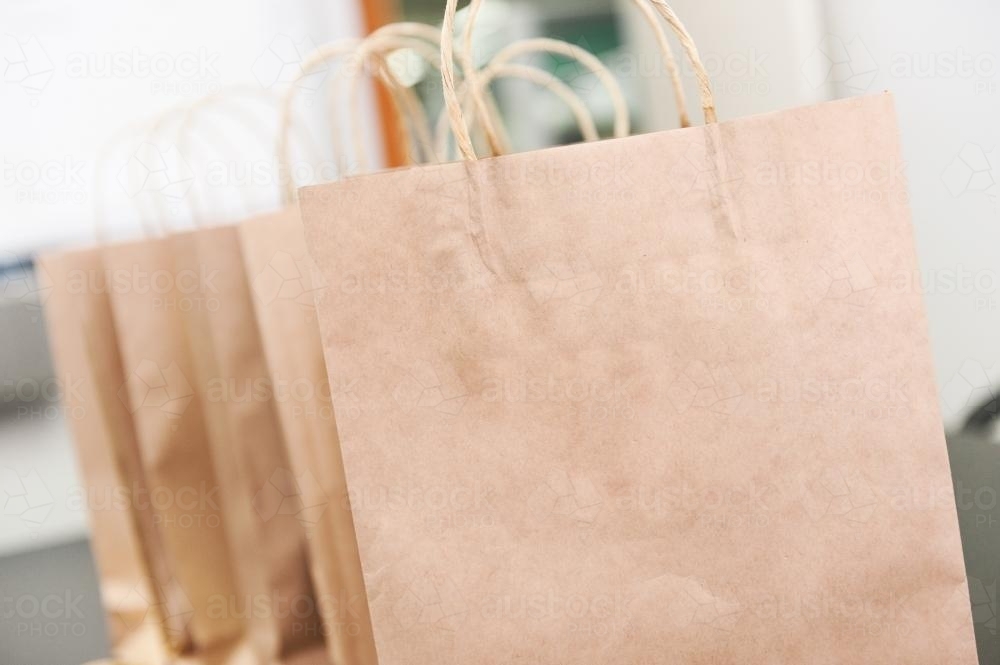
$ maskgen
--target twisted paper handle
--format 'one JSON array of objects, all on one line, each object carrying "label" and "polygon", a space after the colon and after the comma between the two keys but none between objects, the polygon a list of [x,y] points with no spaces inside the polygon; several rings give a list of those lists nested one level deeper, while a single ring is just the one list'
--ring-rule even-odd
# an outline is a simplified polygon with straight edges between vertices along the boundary
[{"label": "twisted paper handle", "polygon": [[[526,54],[540,52],[558,53],[577,60],[591,70],[607,89],[615,111],[614,134],[618,138],[627,136],[630,131],[629,109],[618,82],[600,60],[584,49],[558,40],[543,38],[537,38],[518,41],[502,49],[485,68],[477,73],[474,79],[466,80],[459,94],[463,99],[468,96],[470,86],[476,86],[486,91],[495,78],[519,78],[531,81],[551,91],[568,105],[575,118],[585,141],[597,141],[599,137],[594,119],[580,98],[571,88],[556,77],[546,71],[522,65],[514,64],[509,61]],[[449,118],[447,114],[442,114],[437,128],[439,151],[443,154]],[[493,154],[504,154],[508,151],[503,147],[506,143],[498,138]],[[486,99],[486,93],[472,96],[473,100]],[[495,114],[489,112],[486,117],[490,122]]]},{"label": "twisted paper handle", "polygon": [[[430,26],[417,23],[395,23],[380,28],[363,40],[348,40],[321,47],[302,63],[300,75],[291,85],[282,102],[282,118],[277,150],[279,163],[287,168],[291,160],[288,138],[291,126],[291,110],[297,91],[296,83],[318,66],[354,54],[363,59],[372,55],[381,59],[386,52],[400,48],[411,48],[425,57],[437,58],[437,49],[425,50],[420,49],[421,40],[438,45],[439,33]],[[398,82],[390,69],[381,61],[377,72],[391,92],[398,108],[414,110],[420,106],[412,90]],[[350,111],[356,152],[360,163],[366,163],[367,159],[357,130],[360,124],[360,108],[356,102],[357,90],[352,92]],[[283,201],[288,204],[295,200],[295,183],[290,179],[283,186]],[[410,133],[417,132],[417,142],[429,148],[429,137],[419,135],[420,129],[412,129]],[[421,118],[413,120],[414,127],[420,126]]]},{"label": "twisted paper handle", "polygon": [[[400,108],[407,109],[413,125],[410,138],[420,146],[429,161],[443,161],[446,152],[440,131],[436,145],[427,131],[428,123],[422,106],[410,90],[398,82],[383,62],[387,53],[400,48],[410,48],[433,67],[440,69],[440,32],[431,26],[417,23],[396,23],[381,28],[362,41],[343,42],[320,48],[302,64],[302,78],[319,65],[350,55],[358,56],[362,62],[369,57],[377,57],[390,91],[403,94],[394,95]],[[595,72],[608,88],[616,107],[616,135],[628,135],[628,109],[617,81],[596,57],[584,50],[555,40],[531,40],[531,44],[518,42],[509,46],[501,55],[507,60],[530,51],[548,50],[577,58]],[[576,94],[560,81],[541,71],[528,67],[511,65],[495,60],[488,69],[487,82],[499,77],[518,78],[528,80],[551,90],[569,105],[586,139],[594,141],[597,137],[593,119]],[[360,139],[360,107],[357,103],[362,77],[353,76],[348,105],[351,112],[350,124],[355,143],[354,149],[363,171],[367,165]],[[290,124],[290,110],[296,93],[294,83],[283,101],[283,118],[278,150],[279,158],[286,167],[290,161],[287,137]],[[485,117],[493,128],[496,111],[487,107],[488,85],[465,85],[463,94],[485,110]],[[286,203],[294,200],[295,184],[289,181],[285,183],[284,196]],[[502,152],[505,142],[496,137],[498,150]],[[474,81],[469,69],[465,76]],[[467,58],[468,67],[472,67],[471,58]]]},{"label": "twisted paper handle", "polygon": [[606,89],[611,99],[615,114],[614,135],[617,138],[628,136],[630,132],[630,120],[628,106],[618,81],[603,63],[589,51],[563,41],[547,38],[531,38],[512,43],[496,54],[492,61],[492,65],[504,65],[517,58],[530,53],[539,52],[546,52],[561,55],[576,60],[592,72]]}]

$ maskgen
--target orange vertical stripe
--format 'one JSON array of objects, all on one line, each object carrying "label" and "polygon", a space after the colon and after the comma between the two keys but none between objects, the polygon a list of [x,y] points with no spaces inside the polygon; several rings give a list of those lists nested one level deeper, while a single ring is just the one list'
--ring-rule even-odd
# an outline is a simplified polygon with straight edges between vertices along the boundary
[{"label": "orange vertical stripe", "polygon": [[[401,121],[397,114],[390,94],[381,83],[376,83],[376,101],[382,129],[385,162],[390,168],[405,165],[407,158],[407,151],[400,139],[402,128]],[[398,20],[400,15],[397,0],[361,0],[365,29],[368,34],[380,27]]]}]

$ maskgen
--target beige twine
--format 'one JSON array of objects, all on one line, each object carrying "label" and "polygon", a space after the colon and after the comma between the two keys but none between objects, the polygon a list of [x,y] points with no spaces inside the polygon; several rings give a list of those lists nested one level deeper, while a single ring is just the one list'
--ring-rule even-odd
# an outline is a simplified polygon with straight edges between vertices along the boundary
[{"label": "beige twine", "polygon": [[607,91],[611,99],[615,115],[614,136],[618,138],[628,136],[630,132],[630,122],[628,104],[617,80],[601,60],[585,49],[559,40],[548,38],[531,38],[512,43],[497,53],[492,62],[503,65],[517,58],[530,53],[539,52],[555,53],[578,61],[595,75]]},{"label": "beige twine", "polygon": [[459,55],[460,61],[472,91],[472,97],[476,115],[480,122],[490,150],[492,155],[502,154],[504,150],[503,145],[498,135],[490,113],[482,94],[489,94],[490,86],[482,86],[476,82],[477,73],[474,62],[473,45],[474,27],[483,2],[474,0],[469,5],[468,14],[463,33],[463,48]]},{"label": "beige twine", "polygon": [[647,0],[657,9],[673,30],[693,67],[699,89],[699,95],[702,105],[703,114],[706,124],[714,124],[718,122],[711,80],[701,59],[695,43],[689,32],[669,4],[664,0]]},{"label": "beige twine", "polygon": [[[665,31],[652,7],[643,0],[634,0],[653,31],[664,58],[664,62],[670,76],[675,98],[681,127],[690,127],[690,119],[681,74]],[[475,70],[470,67],[472,50],[472,38],[475,24],[484,0],[472,0],[468,7],[468,13],[463,32],[463,49],[458,56],[465,72],[472,72],[467,76],[475,76]],[[489,113],[484,107],[485,100],[491,97],[487,86],[481,96],[477,95],[474,99],[476,106],[476,112],[482,124],[492,155],[503,154],[493,123],[493,117],[498,117],[497,113]]]},{"label": "beige twine", "polygon": [[[463,101],[463,109],[469,110],[464,102],[469,95],[469,87],[472,83],[486,90],[496,78],[521,78],[537,84],[552,92],[569,106],[585,141],[595,141],[600,139],[593,116],[588,110],[578,94],[562,81],[547,71],[528,66],[510,63],[510,60],[525,54],[539,51],[558,52],[583,61],[607,87],[615,109],[615,137],[623,137],[629,134],[629,109],[617,81],[606,67],[593,55],[581,48],[557,40],[538,38],[513,43],[496,55],[489,65],[478,73],[475,81],[466,81],[459,93]],[[437,138],[440,153],[445,154],[449,116],[443,113],[438,121]],[[503,146],[506,142],[502,140],[499,155],[508,152]],[[500,113],[492,113],[496,118]]]},{"label": "beige twine", "polygon": [[[475,78],[479,89],[471,89],[470,84],[473,79],[467,75],[463,90],[464,96],[470,97],[474,103],[485,109],[486,117],[491,120],[499,115],[495,109],[485,108],[489,102],[485,92],[493,80],[500,77],[524,79],[549,89],[567,103],[576,118],[583,134],[587,140],[597,140],[597,133],[593,117],[587,110],[577,94],[561,81],[547,73],[530,67],[506,64],[509,60],[529,52],[543,51],[558,52],[580,60],[595,73],[607,88],[615,103],[616,121],[616,135],[625,137],[628,133],[628,110],[626,102],[617,81],[600,61],[586,50],[554,40],[537,39],[514,43],[495,57],[483,72],[486,78]],[[441,33],[426,25],[433,32],[434,45],[418,40],[409,45],[433,67],[440,69],[437,41]],[[447,116],[443,113],[439,120],[437,150],[430,149],[431,161],[444,161],[447,157],[439,121],[447,121]],[[494,133],[498,154],[504,154],[506,142]],[[373,45],[382,46],[379,40],[380,35],[376,32],[369,39]],[[360,79],[355,76],[355,96],[360,85]],[[430,145],[420,134],[420,143]],[[357,104],[350,104],[351,108],[357,109]],[[363,54],[366,49],[362,48],[358,52]]]},{"label": "beige twine", "polygon": [[[385,63],[386,54],[396,49],[407,48],[412,50],[434,68],[440,69],[440,31],[428,25],[413,23],[398,23],[384,26],[361,41],[342,42],[320,48],[303,63],[300,78],[319,65],[347,56],[357,56],[359,65],[370,57],[378,58],[377,64],[390,90],[407,93],[393,96],[398,106],[410,111],[406,114],[414,125],[409,138],[421,148],[428,161],[443,161],[446,150],[433,147],[444,143],[432,139],[428,131],[429,124],[422,106],[411,90],[400,84]],[[593,140],[596,130],[593,120],[576,94],[561,82],[542,72],[527,67],[503,65],[492,69],[488,76],[490,81],[498,77],[521,78],[550,89],[569,105],[586,137]],[[617,82],[598,59],[582,49],[559,43],[553,49],[579,57],[606,83],[613,98],[620,100],[616,105],[616,125],[627,127],[627,106]],[[361,77],[353,75],[348,104],[355,152],[358,156],[360,169],[366,170],[367,160],[360,139],[361,116],[358,101],[362,81]],[[283,120],[278,152],[283,163],[287,168],[290,158],[286,137],[290,121],[288,116],[295,93],[294,82],[283,102]],[[488,86],[472,87],[465,85],[465,95],[482,108],[489,120],[498,115],[486,93]],[[294,200],[294,183],[287,182],[284,194],[286,202]],[[497,149],[504,153],[506,142],[494,133]],[[526,50],[541,50],[538,42]]]},{"label": "beige twine", "polygon": [[[516,64],[503,64],[493,63],[480,72],[476,79],[475,84],[484,88],[498,78],[518,78],[540,85],[553,93],[569,106],[585,141],[595,141],[600,139],[594,118],[580,98],[569,86],[548,72],[528,66]],[[438,119],[438,125],[436,129],[438,154],[446,156],[448,139],[449,121],[448,115],[443,113]],[[460,92],[466,112],[471,113],[472,109],[469,102],[468,80],[463,86]],[[506,141],[498,135],[500,149],[498,154],[507,154]]]},{"label": "beige twine", "polygon": [[[315,51],[301,64],[300,73],[290,84],[288,91],[284,96],[281,104],[278,142],[276,150],[281,170],[290,174],[291,156],[291,147],[289,139],[292,127],[293,103],[298,91],[297,84],[320,65],[328,63],[353,53],[363,42],[358,40],[346,40],[321,47]],[[295,192],[296,186],[290,176],[282,188],[282,201],[284,205],[290,205],[295,199]],[[387,81],[387,86],[392,88],[392,82]]]},{"label": "beige twine", "polygon": [[[507,64],[507,61],[529,52],[545,51],[562,53],[581,61],[594,72],[607,88],[614,102],[616,117],[616,136],[628,136],[629,114],[627,104],[617,81],[600,61],[586,50],[556,40],[536,39],[514,43],[497,55],[481,73],[467,75],[463,89],[464,95],[470,98],[491,125],[499,115],[495,108],[488,108],[489,98],[486,92],[495,78],[517,78],[535,83],[551,91],[567,103],[576,118],[582,133],[587,140],[598,140],[594,119],[575,92],[561,81],[546,72],[530,67]],[[441,69],[438,61],[439,52],[430,44],[420,42],[412,45],[431,66]],[[435,161],[443,161],[447,158],[439,123],[437,144],[439,149],[433,152]],[[495,152],[500,155],[506,152],[506,141],[493,130]],[[435,29],[435,45],[440,35]],[[439,120],[447,121],[446,113]],[[472,88],[473,81],[477,87]]]},{"label": "beige twine", "polygon": [[[234,100],[238,97],[244,95],[252,99],[258,99],[269,107],[278,101],[274,96],[257,88],[244,87],[228,89],[203,98],[189,107],[178,130],[178,145],[183,156],[193,154],[187,149],[190,144],[196,117],[215,107]],[[263,138],[268,132],[256,122],[256,115],[248,112],[240,105],[233,109],[227,109],[228,115],[247,128],[250,135]],[[224,132],[209,132],[220,154],[240,154],[241,149],[230,141],[224,139]],[[192,197],[189,202],[193,225],[197,228],[202,226],[204,217],[204,209],[197,200],[201,193],[197,188],[193,188]],[[315,147],[315,140],[308,129],[303,125],[298,127],[299,134],[304,134],[303,142],[307,147]],[[245,197],[241,197],[248,215],[252,208]],[[202,117],[200,124],[204,126],[209,124]]]},{"label": "beige twine", "polygon": [[[104,171],[115,148],[122,144],[135,133],[139,134],[140,140],[139,145],[153,142],[156,136],[171,119],[176,117],[186,110],[186,105],[171,108],[155,117],[152,122],[134,125],[122,129],[104,144],[97,157],[95,171],[93,205],[95,238],[98,244],[106,244],[111,239],[105,221],[107,214],[104,199],[104,195],[108,190],[104,176]],[[132,202],[139,217],[139,223],[143,237],[149,238],[165,234],[166,230],[155,216],[156,222],[151,222],[136,200]]]},{"label": "beige twine", "polygon": [[[399,82],[382,60],[385,52],[400,48],[411,48],[420,53],[420,40],[430,41],[436,47],[441,34],[431,26],[417,23],[395,23],[380,28],[363,40],[347,40],[319,48],[301,64],[301,74],[292,83],[282,103],[282,120],[277,151],[282,164],[287,168],[290,161],[290,147],[287,140],[291,122],[291,110],[297,90],[295,84],[316,67],[356,53],[362,62],[377,51],[376,70],[392,94],[397,108],[415,111],[419,108],[418,115],[412,122],[416,140],[409,136],[410,141],[422,145],[425,150],[430,150],[430,137],[419,128],[420,123],[426,126],[426,119],[413,91]],[[359,162],[366,164],[368,160],[360,136],[360,131],[353,131],[354,146]],[[359,105],[354,102],[358,94],[355,89],[352,93],[350,108],[352,127],[357,128],[361,122]],[[295,183],[290,181],[284,184],[283,199],[286,204],[295,200]],[[439,56],[437,48],[423,50],[424,57],[431,58],[431,62]]]},{"label": "beige twine", "polygon": [[[122,129],[104,144],[98,156],[95,177],[93,203],[95,236],[98,244],[107,244],[111,239],[106,225],[107,211],[104,196],[108,190],[105,169],[115,149],[134,134],[138,135],[139,143],[149,143],[155,146],[169,125],[176,120],[178,124],[170,138],[184,157],[190,157],[191,153],[187,148],[191,145],[195,118],[214,107],[245,97],[263,102],[266,106],[274,106],[277,98],[255,86],[233,86],[199,99],[192,103],[183,103],[166,110],[147,123]],[[138,200],[133,200],[133,207],[137,213],[142,238],[164,237],[171,229],[167,219],[167,212],[163,198],[154,196],[152,200],[153,214]],[[247,127],[249,135],[261,138],[269,133],[259,125],[256,114],[237,112],[227,109],[230,114]],[[200,193],[196,188],[185,197],[195,227],[201,224],[200,207],[196,200]],[[216,150],[224,154],[229,146],[220,147],[225,135],[221,132],[209,132],[210,139],[197,139],[197,145],[215,144]],[[315,148],[315,141],[307,127],[297,123],[295,128],[297,137],[309,148]],[[201,124],[208,124],[202,119]]]},{"label": "beige twine", "polygon": [[686,94],[684,90],[682,76],[667,35],[654,9],[644,0],[634,0],[635,4],[642,13],[644,18],[653,31],[656,39],[664,58],[664,62],[670,76],[679,118],[679,123],[682,128],[691,126],[690,116],[688,112]]},{"label": "beige twine", "polygon": [[[407,145],[416,144],[422,151],[426,159],[433,161],[433,148],[426,114],[421,103],[412,90],[398,81],[387,62],[388,55],[399,49],[409,49],[416,53],[429,63],[439,57],[436,36],[433,45],[419,38],[373,35],[358,48],[356,54],[362,63],[369,58],[374,58],[382,80],[391,81],[387,87],[393,92],[394,100],[401,115],[409,124]],[[360,96],[363,81],[362,77],[353,75],[349,95],[349,108],[352,109],[351,118],[352,134],[355,138],[355,152],[362,155],[361,140]],[[367,160],[359,161],[362,172],[369,170]]]},{"label": "beige twine", "polygon": [[[478,160],[470,135],[456,87],[454,68],[454,34],[458,0],[446,0],[446,9],[441,33],[442,77],[446,110],[461,154],[465,160]],[[648,0],[667,22],[679,40],[694,69],[698,84],[703,111],[706,123],[716,123],[717,119],[711,83],[692,38],[672,8],[663,0]],[[483,0],[472,0],[474,6]],[[671,60],[667,59],[668,67]]]}]

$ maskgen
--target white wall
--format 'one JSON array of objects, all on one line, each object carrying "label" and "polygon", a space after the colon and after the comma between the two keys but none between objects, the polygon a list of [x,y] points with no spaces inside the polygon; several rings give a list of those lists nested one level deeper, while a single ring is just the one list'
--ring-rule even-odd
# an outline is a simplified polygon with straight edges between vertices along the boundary
[{"label": "white wall", "polygon": [[[237,84],[261,91],[278,89],[271,78],[276,54],[288,63],[286,75],[312,46],[361,33],[359,15],[354,0],[289,0],[281,3],[264,0],[174,0],[160,3],[123,0],[36,0],[9,0],[0,4],[0,153],[3,169],[0,185],[0,252],[30,251],[44,245],[85,240],[92,236],[95,203],[102,201],[109,207],[105,222],[118,227],[135,226],[133,203],[114,179],[121,164],[105,165],[110,175],[104,184],[94,181],[102,148],[121,134],[121,130],[179,104],[190,103],[204,95]],[[34,175],[40,170],[46,175],[41,181]],[[369,108],[363,117],[373,117]]]}]

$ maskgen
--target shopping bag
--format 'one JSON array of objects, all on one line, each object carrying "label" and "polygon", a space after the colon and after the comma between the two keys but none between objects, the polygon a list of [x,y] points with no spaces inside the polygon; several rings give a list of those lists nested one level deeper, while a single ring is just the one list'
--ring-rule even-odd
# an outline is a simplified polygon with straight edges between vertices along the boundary
[{"label": "shopping bag", "polygon": [[219,599],[237,599],[246,595],[233,566],[236,553],[231,550],[231,530],[237,526],[223,520],[223,500],[205,414],[205,405],[198,381],[195,356],[189,346],[184,312],[199,297],[204,284],[211,284],[211,274],[177,270],[173,238],[167,237],[102,247],[103,266],[110,284],[109,297],[125,382],[119,388],[119,395],[131,412],[143,466],[150,488],[150,502],[161,530],[164,553],[190,608],[186,618],[192,642],[184,652],[206,650],[241,638],[246,627],[242,615],[229,611],[210,616],[208,608],[217,606]]},{"label": "shopping bag", "polygon": [[[287,662],[308,652],[322,653],[324,642],[306,556],[306,530],[300,522],[294,489],[288,482],[288,458],[269,389],[262,381],[267,374],[250,302],[250,292],[235,226],[199,229],[141,243],[107,248],[104,255],[117,284],[111,300],[123,349],[130,346],[133,361],[151,345],[152,349],[124,391],[137,420],[164,426],[164,414],[176,439],[161,433],[166,440],[143,459],[165,495],[177,498],[164,508],[163,529],[175,538],[164,545],[192,604],[193,643],[183,654],[199,662],[240,662],[244,657],[263,662]],[[214,104],[232,100],[221,94],[187,109],[181,128],[188,128]],[[191,533],[205,541],[199,549],[189,547]],[[195,491],[198,501],[182,503],[183,493]],[[206,216],[192,209],[197,226]],[[146,345],[146,340],[155,333],[158,344]],[[167,511],[184,511],[179,517]]]},{"label": "shopping bag", "polygon": [[139,657],[150,649],[182,648],[189,639],[183,617],[187,610],[163,554],[137,447],[131,416],[118,393],[124,381],[99,250],[84,250],[45,256],[40,261],[40,275],[47,279],[51,294],[45,308],[54,362],[62,378],[62,400],[74,438],[83,482],[71,496],[76,508],[88,512],[92,547],[99,571],[101,594],[114,653],[124,659]]},{"label": "shopping bag", "polygon": [[326,285],[316,300],[329,374],[353,383],[360,416],[337,422],[379,662],[678,662],[975,663],[967,587],[921,297],[885,288],[894,273],[913,274],[916,263],[892,98],[887,93],[716,124],[710,84],[689,36],[665,2],[652,3],[678,34],[699,78],[706,126],[477,161],[461,117],[451,74],[451,27],[457,2],[449,0],[442,47],[446,98],[465,162],[393,171],[305,189],[299,195],[308,246]]},{"label": "shopping bag", "polygon": [[218,478],[223,512],[233,546],[231,567],[246,584],[245,595],[235,598],[215,598],[209,609],[221,613],[244,613],[251,621],[247,637],[261,644],[260,652],[272,658],[324,643],[306,555],[306,527],[302,520],[302,509],[275,407],[275,387],[267,383],[268,372],[253,311],[250,291],[236,227],[223,225],[173,236],[177,273],[207,275],[200,288],[189,294],[191,306],[184,308],[186,337],[195,361],[194,393],[202,399]]},{"label": "shopping bag", "polygon": [[[48,310],[57,365],[78,378],[79,389],[66,393],[67,408],[77,408],[85,415],[75,432],[86,484],[79,500],[91,512],[93,546],[101,564],[102,595],[112,627],[112,648],[116,656],[139,662],[160,662],[183,654],[197,662],[269,662],[316,645],[321,659],[323,640],[316,627],[316,610],[304,553],[304,532],[293,515],[263,515],[258,498],[288,463],[270,402],[238,385],[245,375],[264,375],[236,233],[212,230],[45,258],[56,296]],[[178,423],[196,398],[204,412],[184,424]],[[119,345],[130,348],[131,371],[124,371]],[[155,338],[163,344],[146,355],[145,340]],[[137,438],[132,416],[146,427]],[[171,111],[156,124],[162,128]],[[133,531],[122,534],[126,522]]]},{"label": "shopping bag", "polygon": [[297,208],[241,223],[240,234],[248,274],[255,296],[256,319],[268,364],[270,384],[278,391],[275,401],[288,449],[294,485],[309,530],[312,568],[326,638],[333,662],[375,663],[364,587],[344,480],[334,410],[349,418],[356,408],[349,386],[332,386],[326,372],[312,298],[318,285],[316,271],[310,267]]}]

